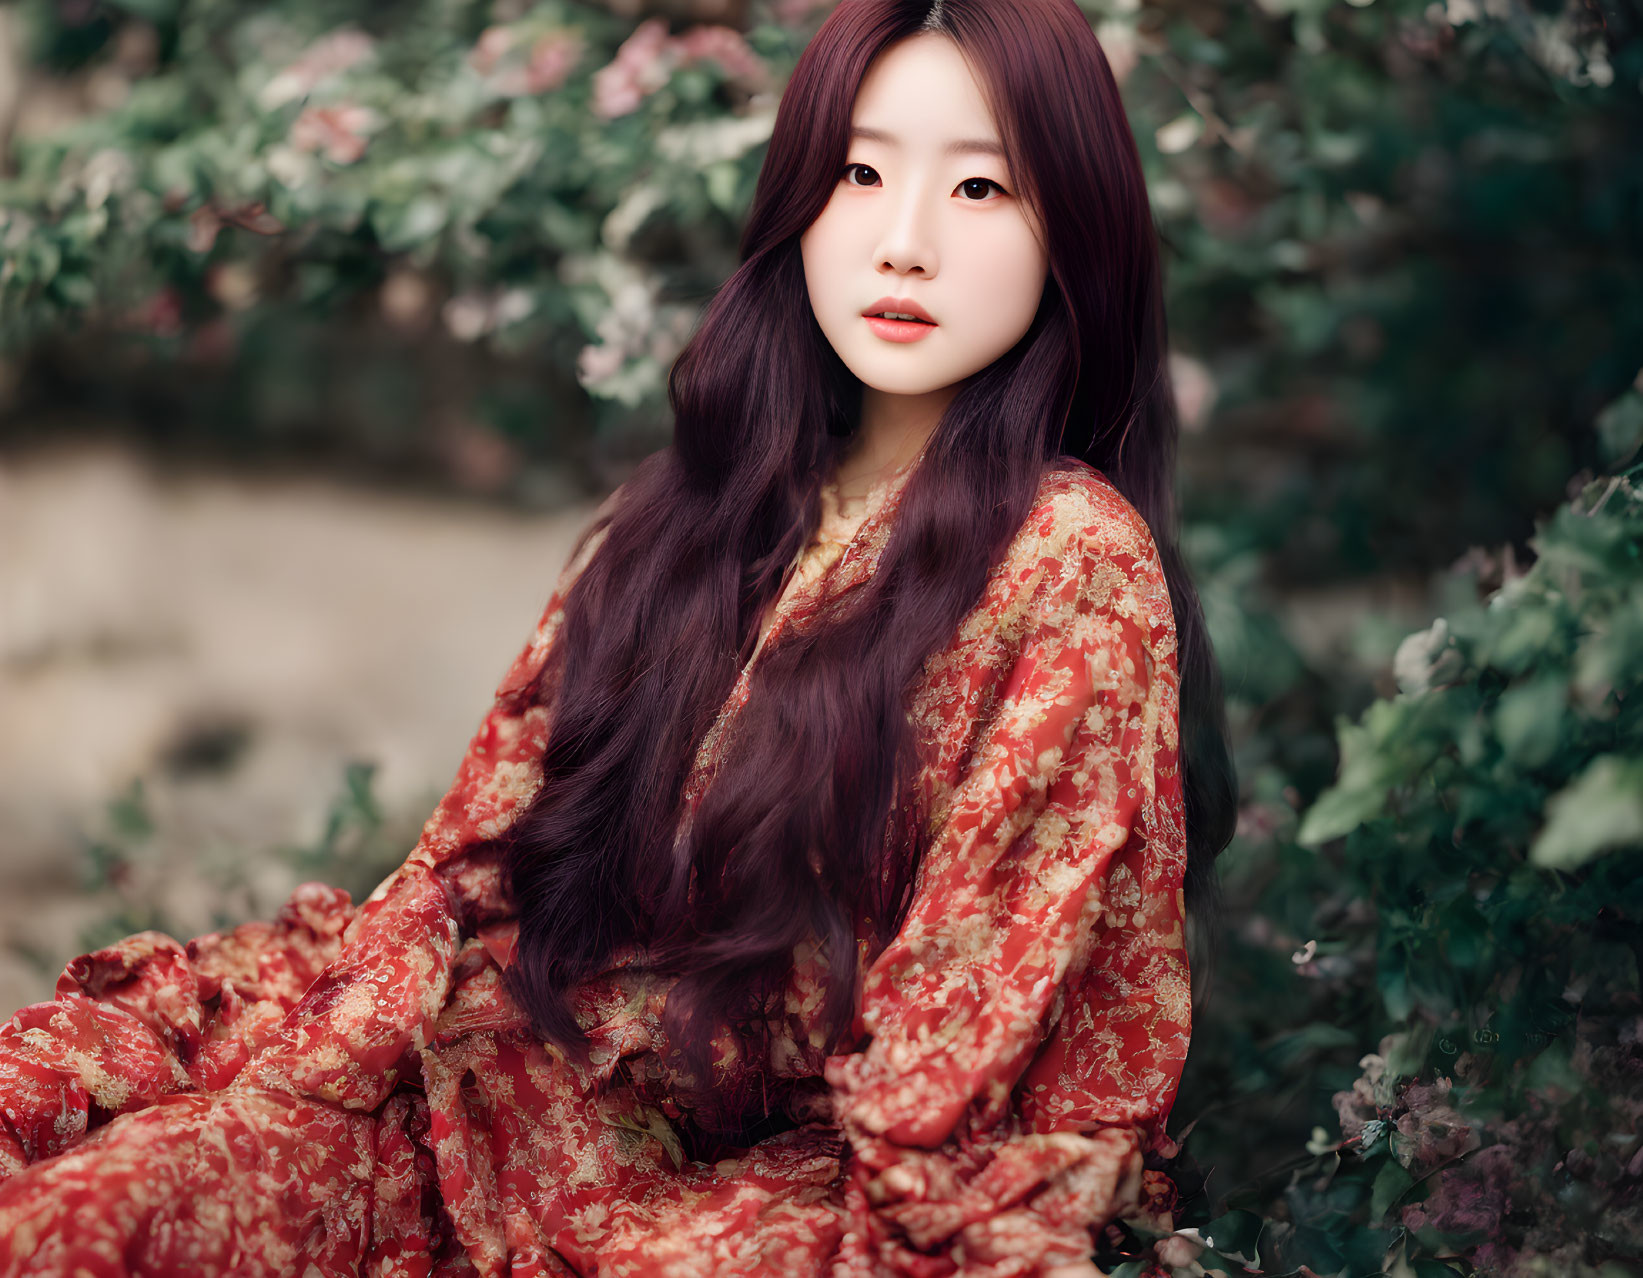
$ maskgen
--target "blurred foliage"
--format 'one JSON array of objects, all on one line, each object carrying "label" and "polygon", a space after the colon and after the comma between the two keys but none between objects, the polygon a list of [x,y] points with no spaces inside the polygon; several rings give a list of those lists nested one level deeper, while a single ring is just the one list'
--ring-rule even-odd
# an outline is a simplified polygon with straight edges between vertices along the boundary
[{"label": "blurred foliage", "polygon": [[1589,485],[1537,531],[1533,567],[1504,584],[1483,607],[1459,608],[1399,649],[1400,696],[1375,703],[1357,723],[1342,723],[1340,779],[1305,813],[1296,838],[1311,847],[1345,835],[1336,867],[1355,893],[1375,903],[1374,921],[1322,930],[1332,951],[1366,960],[1336,981],[1362,983],[1366,1028],[1388,1033],[1350,1093],[1335,1100],[1359,1173],[1372,1174],[1374,1214],[1391,1209],[1424,1249],[1464,1252],[1505,1272],[1597,1273],[1605,1262],[1643,1265],[1643,882],[1637,871],[1643,844],[1643,464]]},{"label": "blurred foliage", "polygon": [[[380,466],[419,456],[477,487],[519,490],[513,458],[560,454],[572,443],[643,452],[665,439],[663,376],[705,299],[729,270],[782,83],[826,6],[753,5],[744,31],[572,3],[310,0],[263,9],[210,0],[24,4],[35,62],[96,83],[117,105],[11,140],[12,177],[0,187],[0,343],[28,358],[45,402],[139,407],[156,432],[336,451],[340,437]],[[1432,568],[1468,544],[1527,534],[1526,514],[1557,501],[1564,476],[1595,461],[1589,418],[1632,374],[1643,338],[1639,65],[1633,8],[1504,0],[1271,0],[1258,4],[1088,2],[1089,13],[1120,74],[1171,260],[1172,326],[1197,405],[1191,497],[1228,542],[1204,548],[1217,561],[1257,548],[1287,580],[1318,583],[1396,563]]]},{"label": "blurred foliage", "polygon": [[[319,833],[310,841],[275,845],[252,853],[241,847],[221,846],[189,867],[191,876],[205,882],[217,894],[209,928],[228,929],[251,918],[270,917],[298,883],[315,878],[346,891],[358,904],[402,862],[420,827],[421,816],[384,814],[372,790],[376,764],[355,760],[345,766],[339,789],[327,806]],[[155,841],[160,827],[150,809],[145,781],[139,777],[107,804],[99,831],[81,838],[80,880],[84,890],[107,903],[107,909],[76,936],[76,953],[91,951],[139,931],[152,929],[186,939],[192,932],[166,902],[165,884],[176,872],[175,860]],[[251,882],[253,865],[262,872],[256,884]]]},{"label": "blurred foliage", "polygon": [[[1228,893],[1241,902],[1225,987],[1194,1035],[1193,1090],[1210,1109],[1188,1143],[1232,1163],[1274,1092],[1304,1120],[1329,1098],[1340,1124],[1319,1122],[1307,1146],[1312,1155],[1227,1196],[1250,1230],[1266,1220],[1258,1251],[1266,1272],[1303,1263],[1319,1273],[1436,1273],[1425,1261],[1465,1260],[1458,1272],[1565,1275],[1636,1273],[1643,1264],[1643,843],[1643,462],[1592,483],[1543,523],[1531,541],[1536,560],[1479,601],[1474,570],[1455,576],[1446,615],[1401,643],[1394,663],[1400,691],[1341,723],[1338,780],[1302,811],[1257,802],[1229,856]],[[1613,411],[1634,412],[1643,398],[1633,390]]]},{"label": "blurred foliage", "polygon": [[[672,37],[659,17],[640,25],[574,3],[539,4],[509,21],[489,21],[481,6],[432,3],[290,5],[272,10],[212,1],[140,9],[157,22],[132,58],[155,65],[131,77],[123,104],[14,144],[15,173],[0,189],[0,342],[35,355],[41,389],[55,405],[88,382],[80,402],[139,410],[175,434],[179,417],[243,445],[335,449],[338,435],[378,466],[422,453],[482,490],[506,483],[515,454],[557,455],[587,427],[593,404],[577,388],[578,373],[614,407],[605,418],[655,424],[655,392],[705,296],[733,265],[736,233],[774,113],[773,79],[761,48],[785,65],[797,57],[797,36],[770,25],[749,40],[728,27],[702,26]],[[85,51],[82,27],[111,27],[116,6],[75,6],[76,32],[64,31],[61,6],[35,6],[37,49]],[[119,62],[122,48],[111,33],[96,55]],[[91,360],[102,378],[79,377]]]},{"label": "blurred foliage", "polygon": [[[1133,1275],[1143,1243],[1182,1273],[1605,1275],[1643,1269],[1637,852],[1643,840],[1643,748],[1636,709],[1643,645],[1637,447],[1643,432],[1643,12],[1634,0],[1082,0],[1122,83],[1166,249],[1188,547],[1225,674],[1244,790],[1238,837],[1223,858],[1231,931],[1175,1111],[1190,1133],[1182,1174],[1203,1182],[1172,1240],[1120,1229],[1103,1263]],[[79,95],[49,127],[20,114],[0,192],[0,332],[12,390],[0,444],[62,429],[68,410],[123,422],[159,444],[426,477],[512,501],[557,500],[567,464],[598,487],[667,438],[664,375],[706,299],[729,271],[782,84],[825,9],[799,1],[663,12],[572,3],[298,0],[269,10],[209,0],[28,2],[26,76]],[[358,770],[345,780],[329,835],[290,853],[294,870],[364,893],[401,855]],[[153,836],[131,823],[89,861],[105,878]]]}]

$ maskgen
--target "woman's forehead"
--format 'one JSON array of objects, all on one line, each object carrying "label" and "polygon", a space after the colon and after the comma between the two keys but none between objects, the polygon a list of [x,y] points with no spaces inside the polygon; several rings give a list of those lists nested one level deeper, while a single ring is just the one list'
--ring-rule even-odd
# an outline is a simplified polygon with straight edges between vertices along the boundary
[{"label": "woman's forehead", "polygon": [[998,134],[982,87],[965,57],[951,39],[930,32],[902,40],[879,54],[868,69],[858,89],[852,109],[852,124],[879,136],[873,140],[893,137],[897,144],[946,148],[954,144],[997,144]]}]

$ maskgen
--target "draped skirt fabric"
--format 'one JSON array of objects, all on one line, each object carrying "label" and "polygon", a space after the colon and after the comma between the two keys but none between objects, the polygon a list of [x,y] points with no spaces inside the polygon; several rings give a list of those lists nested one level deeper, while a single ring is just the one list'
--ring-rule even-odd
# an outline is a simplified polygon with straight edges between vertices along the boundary
[{"label": "draped skirt fabric", "polygon": [[665,1115],[619,1076],[599,1087],[523,1028],[475,1029],[472,999],[441,1035],[401,1064],[402,1082],[370,1113],[259,1086],[241,1068],[296,1001],[291,994],[332,953],[351,910],[345,895],[312,883],[299,889],[274,926],[258,922],[181,945],[157,933],[142,933],[69,964],[54,1001],[24,1008],[0,1031],[0,1274],[127,1275],[783,1274],[824,1272],[841,1241],[843,1208],[836,1189],[845,1145],[836,1127],[776,1117],[750,1149],[697,1138],[688,1152],[680,1138],[690,1125]]},{"label": "draped skirt fabric", "polygon": [[[502,891],[493,843],[539,788],[550,710],[527,695],[559,632],[566,594],[588,555],[567,566],[532,638],[508,670],[449,790],[404,863],[362,904],[320,883],[301,886],[277,917],[187,941],[144,932],[68,964],[52,1001],[22,1009],[0,1028],[0,1275],[586,1275],[1032,1278],[1086,1258],[1118,1218],[1171,1230],[1175,1190],[1156,1163],[1174,1149],[1164,1130],[1187,1051],[1191,1014],[1181,891],[1185,859],[1174,632],[1167,581],[1145,522],[1100,473],[1080,464],[1046,473],[1037,504],[948,646],[927,661],[907,708],[921,752],[918,810],[929,817],[911,900],[890,944],[859,956],[851,1050],[826,1056],[816,1021],[828,975],[822,956],[801,946],[769,1057],[714,1095],[742,1096],[755,1075],[775,1117],[741,1141],[708,1140],[691,1119],[704,1111],[671,1073],[661,1025],[667,985],[628,965],[577,988],[575,1012],[596,1048],[585,1066],[537,1039],[501,985],[518,929]],[[785,598],[696,756],[683,797],[696,802],[746,698],[758,652],[870,578],[890,536],[903,479],[873,495],[859,529]]]}]

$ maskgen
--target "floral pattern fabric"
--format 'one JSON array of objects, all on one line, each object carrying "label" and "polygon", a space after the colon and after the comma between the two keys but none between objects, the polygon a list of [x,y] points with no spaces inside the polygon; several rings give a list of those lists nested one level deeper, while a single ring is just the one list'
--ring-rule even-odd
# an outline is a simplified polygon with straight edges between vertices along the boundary
[{"label": "floral pattern fabric", "polygon": [[[1170,1228],[1174,1188],[1145,1158],[1174,1151],[1164,1129],[1188,1046],[1190,1009],[1181,888],[1185,860],[1174,630],[1167,584],[1146,524],[1098,470],[1073,462],[1045,475],[1034,509],[951,642],[927,662],[908,706],[922,751],[918,783],[933,825],[904,924],[882,953],[862,953],[852,1051],[825,1056],[814,1019],[826,973],[820,955],[801,946],[771,1061],[759,1062],[792,1126],[746,1146],[687,1148],[685,1098],[673,1091],[659,1026],[666,985],[625,961],[577,989],[577,1018],[596,1043],[587,1069],[535,1038],[500,983],[516,931],[488,841],[520,813],[539,783],[548,713],[521,695],[556,639],[565,595],[596,543],[567,565],[532,638],[505,675],[450,788],[404,863],[358,906],[320,883],[300,886],[277,917],[186,942],[147,931],[69,963],[51,1001],[24,1008],[0,1029],[0,1275],[655,1275],[673,1278],[798,1275],[1030,1276],[1088,1258],[1107,1223],[1121,1216]],[[685,796],[699,798],[764,645],[873,573],[907,477],[905,470],[875,489],[853,530],[813,542],[695,760]]]}]

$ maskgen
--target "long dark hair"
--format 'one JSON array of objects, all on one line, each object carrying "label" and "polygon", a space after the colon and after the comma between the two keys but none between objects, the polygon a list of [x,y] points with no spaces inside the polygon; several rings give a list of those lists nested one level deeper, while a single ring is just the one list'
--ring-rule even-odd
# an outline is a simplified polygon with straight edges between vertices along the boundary
[{"label": "long dark hair", "polygon": [[[1214,858],[1231,837],[1236,801],[1219,677],[1178,542],[1174,476],[1178,423],[1169,379],[1159,251],[1138,154],[1107,59],[1074,0],[845,0],[807,46],[785,91],[733,271],[670,372],[674,443],[643,461],[590,533],[604,537],[565,600],[564,621],[546,667],[525,695],[553,707],[540,791],[503,838],[505,886],[519,913],[518,946],[506,985],[542,1036],[585,1060],[587,1040],[570,1013],[569,990],[631,943],[654,969],[676,975],[663,1020],[670,1043],[704,1082],[713,1038],[726,1028],[756,1040],[791,971],[794,947],[812,934],[824,944],[831,971],[822,1014],[834,1051],[852,1019],[856,969],[854,910],[875,921],[880,947],[893,936],[918,851],[919,824],[901,802],[913,763],[903,698],[926,657],[947,643],[1030,510],[1044,471],[1068,454],[1099,468],[1148,522],[1169,580],[1177,635],[1189,857],[1184,891],[1202,963],[1219,918]],[[861,388],[823,337],[808,300],[798,238],[826,205],[844,163],[854,94],[872,60],[894,42],[925,30],[946,34],[977,69],[1023,195],[1045,229],[1050,272],[1034,323],[1015,347],[963,384],[944,413],[903,493],[890,540],[870,581],[814,626],[787,632],[761,656],[729,747],[678,843],[684,782],[697,747],[735,683],[785,567],[817,525],[820,487],[858,421]]]}]

